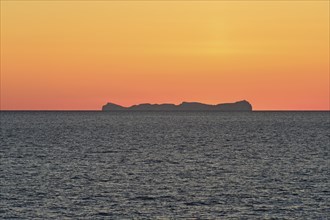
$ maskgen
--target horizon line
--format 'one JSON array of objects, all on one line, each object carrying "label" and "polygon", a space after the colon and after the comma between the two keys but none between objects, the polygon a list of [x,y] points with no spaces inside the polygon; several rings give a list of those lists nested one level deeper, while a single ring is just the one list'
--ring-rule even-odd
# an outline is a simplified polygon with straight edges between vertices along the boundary
[{"label": "horizon line", "polygon": [[[103,109],[33,109],[17,109],[16,110],[10,109],[0,110],[0,112],[105,112],[101,110]],[[180,111],[185,112],[237,112],[235,111],[224,111],[218,110],[220,111],[212,110],[214,111],[202,110],[191,110],[193,111],[185,110],[187,111],[181,110],[138,110],[140,111],[129,110],[121,111],[119,109],[118,112],[178,112]],[[327,109],[321,110],[297,110],[293,109],[289,110],[280,110],[282,109],[275,110],[277,109],[269,110],[265,110],[259,109],[261,110],[253,110],[250,112],[330,112],[330,109],[326,110]],[[117,112],[116,110],[114,110],[110,112]]]}]

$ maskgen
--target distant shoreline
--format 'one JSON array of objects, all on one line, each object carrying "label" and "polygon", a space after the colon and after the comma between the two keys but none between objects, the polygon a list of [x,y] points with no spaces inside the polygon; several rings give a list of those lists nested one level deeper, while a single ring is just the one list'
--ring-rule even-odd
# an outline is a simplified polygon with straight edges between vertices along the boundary
[{"label": "distant shoreline", "polygon": [[109,102],[102,107],[102,111],[226,111],[230,112],[235,111],[252,111],[252,106],[247,100],[238,101],[233,103],[222,103],[214,105],[210,104],[206,104],[197,102],[182,102],[181,104],[177,105],[171,103],[155,104],[145,103],[129,106],[131,107],[124,107],[120,105]]}]

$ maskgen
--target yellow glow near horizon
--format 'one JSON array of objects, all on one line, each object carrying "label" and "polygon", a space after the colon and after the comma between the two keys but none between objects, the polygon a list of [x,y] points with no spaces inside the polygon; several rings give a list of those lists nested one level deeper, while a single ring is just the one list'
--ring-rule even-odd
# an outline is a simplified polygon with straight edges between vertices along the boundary
[{"label": "yellow glow near horizon", "polygon": [[250,101],[256,110],[268,109],[329,110],[329,1],[146,1],[1,1],[1,109],[98,109],[105,103],[109,101],[127,106],[142,102],[161,103],[165,102],[178,103],[182,101],[198,101],[208,103],[230,102],[245,99]]}]

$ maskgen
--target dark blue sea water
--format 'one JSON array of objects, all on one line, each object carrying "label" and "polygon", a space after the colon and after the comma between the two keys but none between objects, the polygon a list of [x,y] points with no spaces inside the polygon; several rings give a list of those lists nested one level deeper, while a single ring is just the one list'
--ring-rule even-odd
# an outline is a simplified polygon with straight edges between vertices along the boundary
[{"label": "dark blue sea water", "polygon": [[187,218],[198,219],[330,219],[330,213],[330,161],[330,112],[257,112],[235,113],[213,112],[87,112],[0,112],[1,121],[0,150],[0,218],[35,219],[155,219],[159,218],[170,219]]}]

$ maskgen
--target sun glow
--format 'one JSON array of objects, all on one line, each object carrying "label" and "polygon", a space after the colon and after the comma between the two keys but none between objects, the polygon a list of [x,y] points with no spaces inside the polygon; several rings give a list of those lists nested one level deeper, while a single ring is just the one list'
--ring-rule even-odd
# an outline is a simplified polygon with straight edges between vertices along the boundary
[{"label": "sun glow", "polygon": [[1,1],[1,109],[98,109],[105,103],[109,101],[127,106],[144,102],[158,103],[169,102],[178,104],[182,101],[199,101],[212,104],[247,99],[254,105],[254,109],[263,110],[277,109],[282,110],[329,110],[329,1],[323,1],[195,1],[191,2],[181,1],[28,1]]}]

